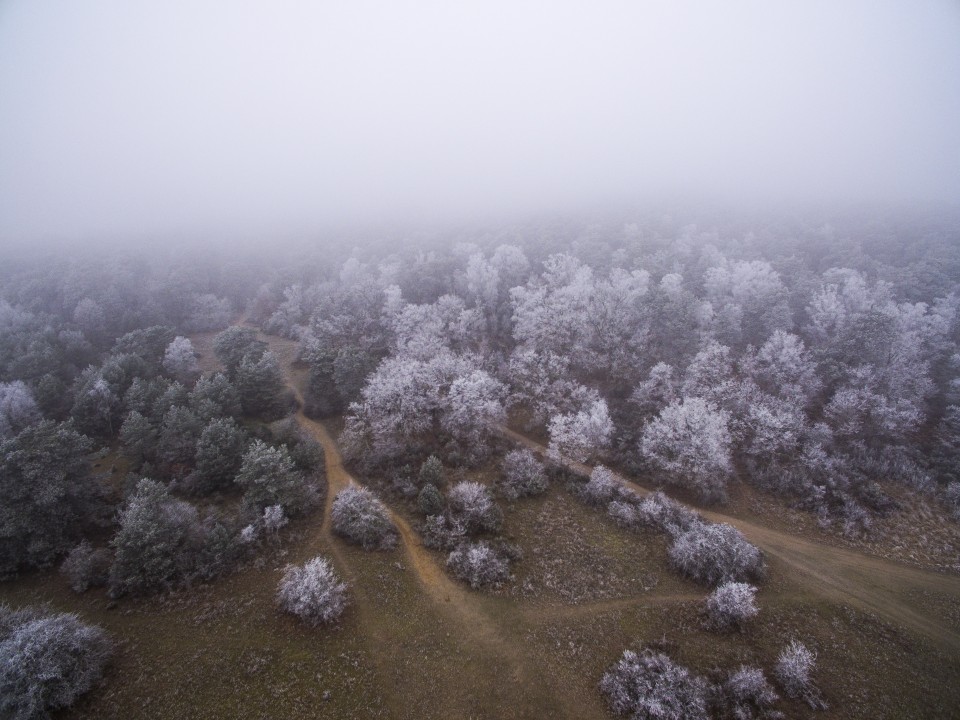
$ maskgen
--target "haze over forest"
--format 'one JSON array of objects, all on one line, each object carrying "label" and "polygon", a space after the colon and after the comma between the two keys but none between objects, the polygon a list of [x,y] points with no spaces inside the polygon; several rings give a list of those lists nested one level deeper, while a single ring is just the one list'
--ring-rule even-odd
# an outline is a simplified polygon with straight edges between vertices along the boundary
[{"label": "haze over forest", "polygon": [[949,0],[912,2],[571,2],[224,3],[187,1],[143,4],[108,0],[68,2],[9,0],[0,6],[0,241],[9,245],[44,240],[311,236],[334,224],[455,221],[680,200],[762,205],[809,203],[907,205],[957,202],[960,188],[960,5]]}]

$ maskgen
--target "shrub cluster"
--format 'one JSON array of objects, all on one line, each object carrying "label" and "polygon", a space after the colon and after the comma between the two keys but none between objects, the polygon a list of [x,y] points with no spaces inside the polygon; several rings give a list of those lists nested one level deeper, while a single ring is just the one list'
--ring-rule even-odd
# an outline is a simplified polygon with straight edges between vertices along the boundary
[{"label": "shrub cluster", "polygon": [[481,483],[469,481],[464,481],[455,485],[448,494],[448,501],[450,513],[463,524],[468,534],[480,532],[489,532],[494,533],[500,530],[503,518],[501,510],[496,504],[488,488]]},{"label": "shrub cluster", "polygon": [[759,580],[764,575],[765,565],[761,551],[753,545],[734,527],[725,523],[706,523],[696,522],[677,536],[668,552],[672,565],[683,574],[699,582],[709,585],[733,581]]},{"label": "shrub cluster", "polygon": [[82,593],[91,587],[100,587],[107,583],[111,561],[111,554],[106,548],[95,549],[89,542],[85,540],[71,550],[61,564],[60,571],[68,580],[72,589],[78,593]]},{"label": "shrub cluster", "polygon": [[112,652],[112,644],[105,632],[98,627],[83,624],[75,614],[46,615],[33,609],[15,611],[0,605],[0,717],[16,720],[39,720],[48,717],[48,711],[68,707],[100,680],[104,667]]},{"label": "shrub cluster", "polygon": [[605,673],[600,683],[600,688],[614,713],[636,720],[706,720],[710,717],[708,685],[705,680],[690,673],[688,669],[673,662],[664,654],[647,649],[638,654],[627,649],[620,660]]},{"label": "shrub cluster", "polygon": [[334,532],[351,543],[362,546],[365,550],[382,549],[392,549],[396,545],[398,534],[386,508],[369,490],[355,486],[349,486],[337,494],[332,506],[331,517]]},{"label": "shrub cluster", "polygon": [[718,630],[726,630],[734,628],[742,629],[746,622],[756,616],[759,611],[755,603],[756,587],[747,583],[735,582],[726,582],[716,588],[706,599],[706,612],[709,625]]},{"label": "shrub cluster", "polygon": [[797,640],[792,640],[781,652],[778,657],[775,669],[775,675],[782,689],[789,697],[803,699],[812,709],[826,709],[827,706],[819,690],[812,680],[811,674],[816,664],[816,653]]},{"label": "shrub cluster", "polygon": [[548,482],[544,466],[529,449],[516,449],[506,454],[501,467],[501,491],[508,498],[512,500],[522,497],[541,494],[547,490]]}]

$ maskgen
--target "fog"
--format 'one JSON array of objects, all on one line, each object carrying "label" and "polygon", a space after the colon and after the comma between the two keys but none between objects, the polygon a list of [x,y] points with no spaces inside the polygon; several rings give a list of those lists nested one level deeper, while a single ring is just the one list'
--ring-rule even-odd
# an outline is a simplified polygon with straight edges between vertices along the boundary
[{"label": "fog", "polygon": [[438,220],[619,205],[675,197],[751,203],[808,202],[933,203],[960,199],[960,4],[948,0],[912,2],[559,2],[294,2],[164,2],[7,0],[0,5],[0,242],[228,233],[255,234],[310,233],[334,223]]}]

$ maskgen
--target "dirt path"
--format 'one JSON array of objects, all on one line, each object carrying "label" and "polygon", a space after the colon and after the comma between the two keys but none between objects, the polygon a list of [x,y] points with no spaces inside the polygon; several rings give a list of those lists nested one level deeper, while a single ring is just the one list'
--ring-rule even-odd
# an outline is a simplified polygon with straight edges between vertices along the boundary
[{"label": "dirt path", "polygon": [[[715,511],[697,508],[710,521],[728,523],[738,528],[746,537],[772,557],[800,573],[799,581],[817,594],[877,615],[898,626],[907,628],[925,637],[941,650],[955,655],[960,654],[960,634],[948,627],[943,619],[916,600],[916,593],[930,592],[960,598],[960,577],[953,576],[916,568],[849,550],[815,542]],[[499,431],[505,437],[541,455],[546,455],[546,449],[542,444],[502,426]],[[575,473],[586,476],[593,470],[590,466],[564,458],[562,464]],[[643,496],[652,491],[627,478],[616,475],[627,487]]]}]

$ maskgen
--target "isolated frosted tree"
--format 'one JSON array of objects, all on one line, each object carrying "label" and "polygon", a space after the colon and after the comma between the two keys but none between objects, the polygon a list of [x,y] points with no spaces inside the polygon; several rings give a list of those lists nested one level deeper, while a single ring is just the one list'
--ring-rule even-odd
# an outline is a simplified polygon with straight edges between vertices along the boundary
[{"label": "isolated frosted tree", "polygon": [[49,717],[48,712],[70,706],[82,695],[88,692],[100,679],[113,650],[112,642],[102,629],[82,623],[75,614],[43,615],[39,613],[19,613],[22,619],[7,630],[5,621],[16,620],[5,606],[0,607],[0,630],[0,716],[13,720],[41,720]]},{"label": "isolated frosted tree", "polygon": [[747,583],[737,582],[727,582],[720,585],[707,597],[705,605],[708,621],[711,627],[720,630],[725,630],[733,628],[742,629],[746,622],[753,618],[759,612],[755,602],[756,587]]},{"label": "isolated frosted tree", "polygon": [[751,720],[755,717],[765,717],[779,698],[760,668],[743,666],[731,674],[719,690],[728,711],[735,720]]},{"label": "isolated frosted tree", "polygon": [[167,347],[164,354],[163,365],[165,370],[177,379],[185,383],[195,379],[201,374],[192,342],[187,337],[177,336]]},{"label": "isolated frosted tree", "polygon": [[665,481],[692,489],[705,499],[716,500],[724,496],[727,479],[731,473],[731,440],[728,428],[729,413],[700,398],[693,397],[671,403],[660,414],[644,428],[640,448],[643,457],[663,473]]},{"label": "isolated frosted tree", "polygon": [[825,709],[826,705],[811,676],[816,664],[816,653],[797,640],[793,640],[782,650],[778,657],[775,669],[775,676],[786,695],[792,698],[801,698],[813,709]]},{"label": "isolated frosted tree", "polygon": [[387,509],[369,490],[352,485],[339,492],[333,502],[331,510],[331,519],[334,532],[351,543],[361,545],[365,550],[384,549],[391,549],[397,545],[398,533]]},{"label": "isolated frosted tree", "polygon": [[611,710],[617,715],[628,717],[632,720],[706,720],[710,718],[708,699],[708,686],[705,680],[692,674],[688,669],[673,662],[667,655],[647,649],[639,653],[626,650],[620,660],[605,673],[600,683],[600,690],[606,697]]},{"label": "isolated frosted tree", "polygon": [[281,609],[314,626],[333,622],[342,615],[348,604],[348,586],[340,580],[330,562],[319,555],[301,566],[292,565],[287,567],[278,588],[277,602]]},{"label": "isolated frosted tree", "polygon": [[587,462],[603,454],[609,446],[613,430],[613,425],[605,400],[599,399],[592,403],[586,408],[575,413],[555,415],[551,420],[549,425],[550,441],[547,453],[553,458],[567,457],[579,462]]}]

